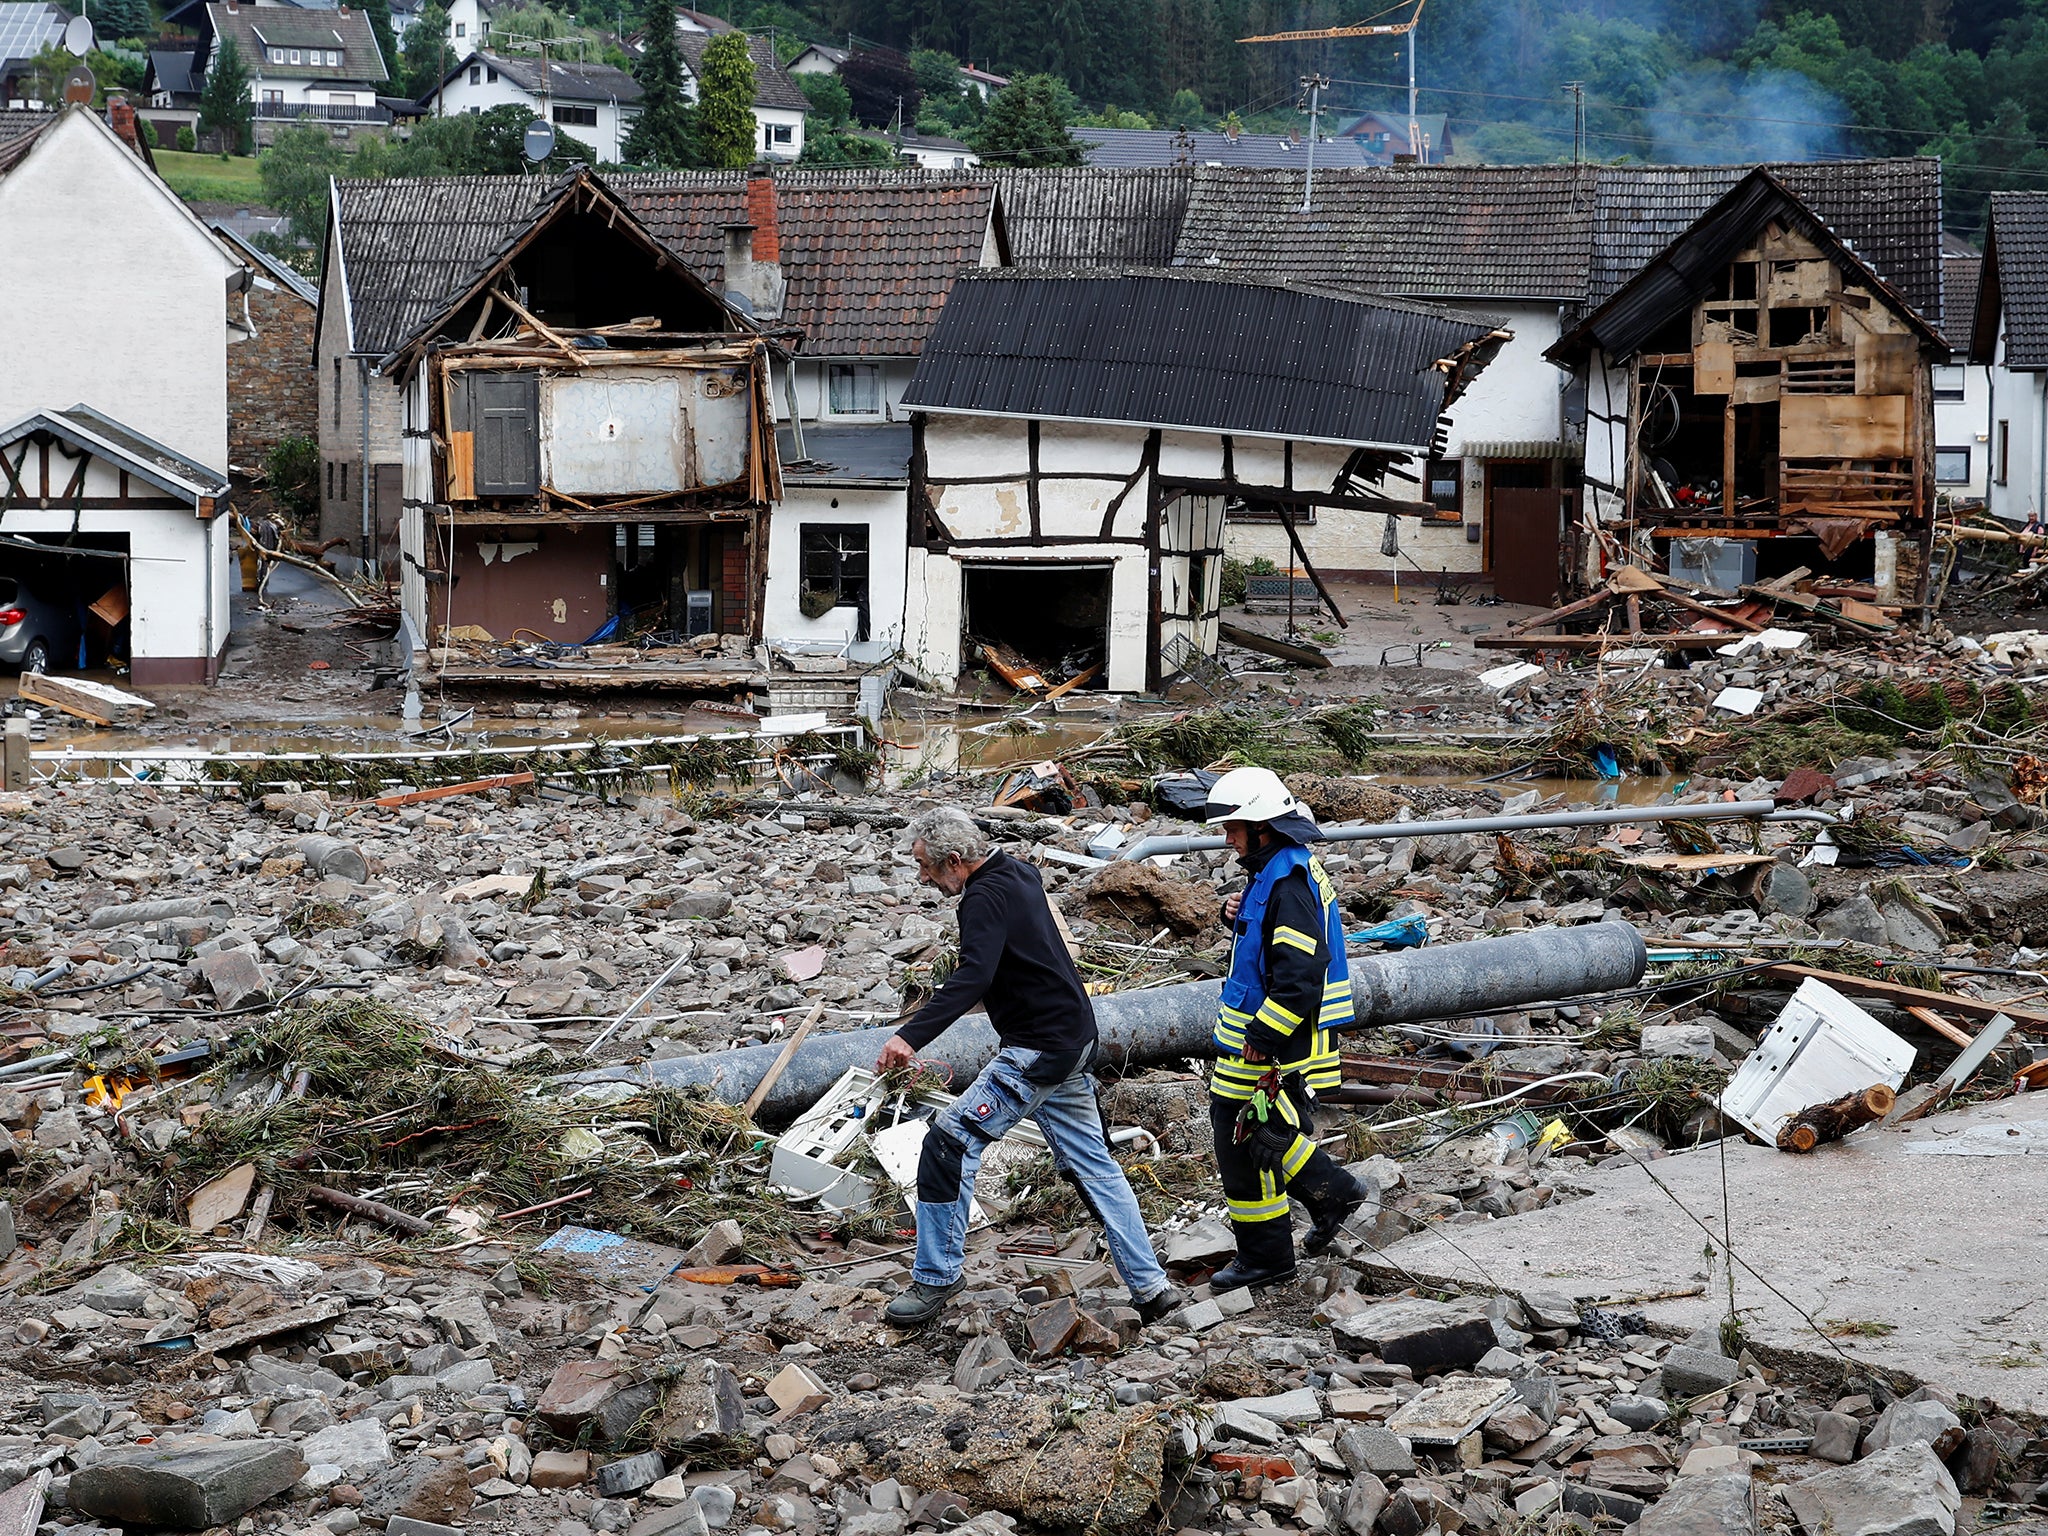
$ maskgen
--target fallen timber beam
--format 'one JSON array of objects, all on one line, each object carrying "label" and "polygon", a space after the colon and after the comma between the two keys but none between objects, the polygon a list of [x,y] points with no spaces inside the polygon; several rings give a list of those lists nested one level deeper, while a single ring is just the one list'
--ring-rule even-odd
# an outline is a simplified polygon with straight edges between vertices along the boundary
[{"label": "fallen timber beam", "polygon": [[[1478,941],[1354,958],[1351,970],[1358,1029],[1459,1017],[1629,987],[1640,979],[1648,960],[1643,938],[1631,924],[1603,923],[1570,928],[1542,929]],[[1106,1064],[1119,1067],[1209,1055],[1220,989],[1218,981],[1200,981],[1102,996],[1093,1000]],[[744,1104],[782,1052],[778,1043],[574,1074],[572,1082],[625,1081],[674,1088],[702,1088],[721,1103]],[[851,1067],[871,1068],[894,1026],[812,1036],[793,1056],[759,1109],[763,1117],[790,1117],[813,1105]],[[983,1015],[962,1020],[921,1051],[923,1058],[946,1065],[956,1086],[963,1086],[993,1058],[998,1041]]]},{"label": "fallen timber beam", "polygon": [[2048,1032],[2048,1012],[1994,1000],[1981,1000],[1956,994],[1942,993],[1872,978],[1859,977],[1790,963],[1780,963],[1758,973],[1760,977],[1787,982],[1796,987],[1802,981],[1813,978],[1843,993],[1871,997],[1892,1003],[1909,1011],[1920,1008],[1989,1022],[2002,1015],[2012,1020],[2016,1027],[2032,1033]]}]

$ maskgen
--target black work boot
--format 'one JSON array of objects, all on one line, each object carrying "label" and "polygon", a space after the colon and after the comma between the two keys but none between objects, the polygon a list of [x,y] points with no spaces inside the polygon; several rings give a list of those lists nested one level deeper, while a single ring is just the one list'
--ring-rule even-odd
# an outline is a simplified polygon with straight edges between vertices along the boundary
[{"label": "black work boot", "polygon": [[1262,1287],[1295,1282],[1296,1270],[1291,1262],[1279,1267],[1261,1267],[1248,1263],[1241,1255],[1211,1275],[1208,1283],[1212,1295],[1252,1286]]},{"label": "black work boot", "polygon": [[889,1303],[885,1310],[885,1319],[890,1325],[900,1328],[914,1328],[923,1326],[933,1320],[943,1308],[945,1302],[963,1286],[963,1276],[944,1286],[914,1281]]},{"label": "black work boot", "polygon": [[1367,1194],[1362,1190],[1358,1190],[1347,1199],[1312,1210],[1312,1227],[1300,1245],[1302,1252],[1311,1256],[1321,1255],[1330,1248],[1341,1231],[1344,1223],[1367,1203]]},{"label": "black work boot", "polygon": [[1187,1293],[1180,1288],[1169,1283],[1157,1293],[1143,1300],[1133,1299],[1132,1304],[1143,1324],[1149,1325],[1158,1321],[1185,1306],[1189,1300]]}]

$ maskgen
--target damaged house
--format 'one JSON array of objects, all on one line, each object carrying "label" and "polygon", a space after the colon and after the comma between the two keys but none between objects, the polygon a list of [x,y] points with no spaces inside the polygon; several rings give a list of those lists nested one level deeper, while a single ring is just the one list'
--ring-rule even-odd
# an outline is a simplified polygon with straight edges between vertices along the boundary
[{"label": "damaged house", "polygon": [[1606,565],[1647,560],[1728,590],[1799,568],[1873,584],[1884,601],[1921,601],[1932,535],[1934,498],[1932,366],[1950,352],[1940,332],[1773,173],[1760,167],[1744,178],[1548,351],[1552,361],[1583,374],[1590,384],[1584,480],[1603,490],[1592,529]]},{"label": "damaged house", "polygon": [[1420,306],[1182,270],[1059,272],[1001,270],[969,272],[956,281],[903,401],[913,413],[904,650],[911,663],[944,687],[982,660],[1027,687],[1150,690],[1216,649],[1225,517],[1270,517],[1299,550],[1298,526],[1312,516],[1379,518],[1428,510],[1381,489],[1388,472],[1426,456],[1441,413],[1508,339],[1495,325]]},{"label": "damaged house", "polygon": [[[553,674],[559,683],[714,690],[743,685],[753,670],[745,660],[696,662],[685,637],[725,636],[724,652],[741,656],[755,634],[768,509],[780,492],[769,401],[769,345],[748,322],[652,237],[595,174],[581,170],[560,178],[508,235],[488,207],[475,210],[479,226],[499,232],[494,251],[450,290],[416,283],[411,251],[385,248],[382,271],[355,271],[346,284],[359,324],[384,325],[399,338],[378,367],[402,395],[404,464],[400,546],[402,610],[415,642],[453,635],[460,647],[435,654],[445,680],[530,682],[533,672],[496,667],[492,644],[517,638],[575,645],[609,636],[624,615],[668,644],[646,651],[647,665],[582,664]],[[392,181],[374,187],[390,200],[438,198],[443,219],[454,215],[445,186]],[[396,310],[396,320],[360,313],[366,298]],[[498,195],[491,181],[478,178],[469,188],[479,200]]]}]

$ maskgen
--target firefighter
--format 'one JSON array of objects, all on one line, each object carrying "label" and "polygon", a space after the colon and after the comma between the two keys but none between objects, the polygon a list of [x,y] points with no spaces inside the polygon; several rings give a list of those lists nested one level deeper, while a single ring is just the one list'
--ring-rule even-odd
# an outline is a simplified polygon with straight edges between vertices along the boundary
[{"label": "firefighter", "polygon": [[1244,891],[1225,900],[1224,915],[1234,932],[1229,975],[1224,983],[1213,1040],[1217,1059],[1210,1083],[1211,1120],[1218,1163],[1236,1242],[1236,1258],[1210,1278],[1211,1292],[1293,1281],[1296,1261],[1289,1197],[1302,1201],[1313,1223],[1302,1247],[1310,1256],[1325,1251],[1366,1197],[1356,1180],[1313,1140],[1315,1094],[1340,1082],[1340,1060],[1333,1033],[1354,1017],[1341,917],[1333,883],[1306,846],[1321,836],[1312,817],[1273,771],[1242,767],[1224,774],[1208,791],[1207,822],[1221,827],[1249,877]]}]

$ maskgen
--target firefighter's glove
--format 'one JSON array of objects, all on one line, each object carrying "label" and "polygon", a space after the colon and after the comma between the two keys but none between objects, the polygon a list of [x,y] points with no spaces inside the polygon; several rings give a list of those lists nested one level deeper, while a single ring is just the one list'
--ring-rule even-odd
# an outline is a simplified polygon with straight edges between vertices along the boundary
[{"label": "firefighter's glove", "polygon": [[1235,1128],[1235,1140],[1243,1146],[1254,1165],[1267,1172],[1279,1173],[1286,1157],[1300,1134],[1300,1118],[1295,1106],[1280,1085],[1277,1073],[1268,1072],[1239,1112]]}]

